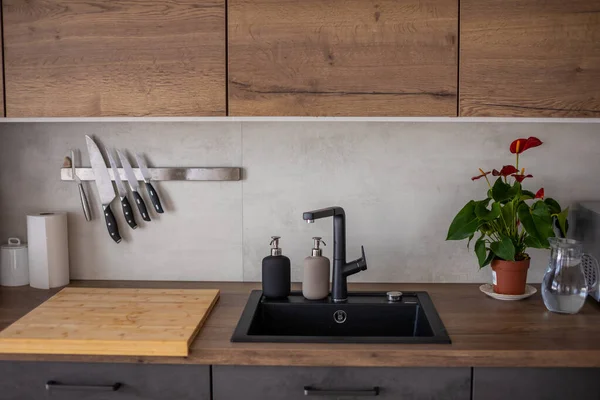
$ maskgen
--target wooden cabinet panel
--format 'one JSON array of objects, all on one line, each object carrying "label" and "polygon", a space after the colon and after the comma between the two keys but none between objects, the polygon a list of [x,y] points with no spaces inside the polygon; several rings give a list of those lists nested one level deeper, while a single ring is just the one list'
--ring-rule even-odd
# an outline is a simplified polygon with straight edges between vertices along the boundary
[{"label": "wooden cabinet panel", "polygon": [[345,395],[332,393],[336,391],[362,391],[371,390],[375,387],[379,388],[378,399],[427,400],[470,400],[471,374],[470,368],[342,368],[286,367],[213,366],[213,400],[243,399],[248,400],[299,400],[307,398],[303,390],[307,385],[317,391],[312,395],[324,398],[356,398],[350,392]]},{"label": "wooden cabinet panel", "polygon": [[[209,400],[211,396],[210,391],[210,366],[185,365],[86,363],[24,362],[0,361],[0,398],[7,400],[45,400],[49,399],[72,400],[181,400]],[[100,386],[106,388],[120,382],[120,388],[115,392],[108,390],[98,390]],[[48,390],[45,385],[49,381],[58,382],[55,388]],[[89,386],[96,386],[96,390]]]},{"label": "wooden cabinet panel", "polygon": [[182,116],[225,115],[225,0],[174,0],[166,2],[161,0],[27,0],[3,0],[5,44],[7,117],[110,116]]},{"label": "wooden cabinet panel", "polygon": [[457,116],[457,54],[458,0],[319,0],[229,0],[229,43],[229,115],[398,116]]},{"label": "wooden cabinet panel", "polygon": [[475,368],[473,375],[473,400],[530,400],[534,399],[553,400],[576,399],[597,399],[600,394],[600,369],[590,368]]},{"label": "wooden cabinet panel", "polygon": [[583,117],[600,117],[600,0],[461,0],[460,29],[459,105],[461,116]]}]

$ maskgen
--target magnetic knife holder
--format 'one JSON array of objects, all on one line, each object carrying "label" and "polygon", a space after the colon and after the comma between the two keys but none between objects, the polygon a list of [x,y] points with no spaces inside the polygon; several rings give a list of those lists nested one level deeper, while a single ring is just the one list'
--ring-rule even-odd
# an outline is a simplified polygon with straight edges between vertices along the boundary
[{"label": "magnetic knife holder", "polygon": [[[241,168],[233,167],[217,167],[195,168],[175,167],[173,168],[149,168],[152,181],[237,181],[241,180]],[[95,179],[92,168],[76,168],[76,173],[80,180],[85,181],[94,181]],[[61,168],[61,180],[66,181],[73,181],[72,168]],[[133,168],[134,173],[138,181],[144,181],[143,177],[139,168]],[[119,175],[124,182],[127,180],[123,168],[118,168]],[[112,169],[108,168],[108,172],[111,180],[114,180],[114,175]]]}]

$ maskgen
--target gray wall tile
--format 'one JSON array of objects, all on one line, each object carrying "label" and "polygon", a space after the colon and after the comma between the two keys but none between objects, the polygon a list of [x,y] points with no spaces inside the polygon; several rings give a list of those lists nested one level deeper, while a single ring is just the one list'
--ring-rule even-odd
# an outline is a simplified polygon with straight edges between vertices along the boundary
[{"label": "gray wall tile", "polygon": [[[466,249],[464,242],[445,242],[446,229],[456,212],[470,199],[484,197],[485,182],[470,182],[479,167],[490,169],[514,162],[507,149],[512,139],[534,135],[546,142],[543,147],[526,152],[521,162],[535,178],[524,183],[532,191],[544,186],[547,194],[567,205],[577,200],[599,200],[600,140],[597,124],[556,123],[444,122],[235,122],[130,122],[0,123],[0,242],[11,236],[25,237],[25,214],[51,210],[68,211],[72,278],[86,279],[260,280],[262,258],[269,253],[269,236],[281,234],[284,253],[292,259],[294,281],[302,278],[302,259],[310,254],[312,236],[323,236],[328,245],[324,254],[332,256],[332,220],[304,223],[301,212],[337,204],[347,210],[348,258],[359,257],[361,244],[365,246],[370,269],[352,277],[350,281],[474,282],[489,281],[489,268],[479,272],[474,255]],[[96,219],[88,224],[81,214],[76,185],[71,182],[61,182],[58,170],[70,146],[85,150],[84,134],[94,134],[102,144],[145,152],[154,166],[244,166],[244,182],[162,182],[157,185],[167,206],[167,213],[146,224],[138,218],[140,228],[133,233],[119,216],[125,243],[116,246],[108,237],[101,219],[94,185],[87,185]],[[532,251],[533,260],[529,281],[540,282],[548,256],[547,251]],[[90,164],[83,150],[84,165]]]},{"label": "gray wall tile", "polygon": [[[349,260],[359,256],[361,243],[365,246],[369,269],[352,277],[351,281],[464,282],[489,280],[489,268],[479,271],[473,254],[467,251],[465,242],[445,242],[447,229],[456,212],[471,198],[479,199],[485,196],[485,181],[470,181],[480,167],[489,169],[515,162],[507,147],[515,138],[536,135],[546,142],[542,148],[529,151],[522,156],[521,163],[536,179],[525,181],[525,186],[534,191],[543,186],[547,194],[567,205],[576,200],[600,198],[597,173],[600,169],[600,141],[597,124],[484,123],[312,122],[243,122],[243,163],[249,174],[244,182],[244,280],[260,280],[262,259],[268,252],[269,235],[281,235],[284,252],[292,259],[293,280],[301,280],[303,258],[310,254],[312,236],[323,236],[328,244],[324,255],[332,256],[332,220],[323,220],[309,226],[300,219],[303,211],[334,205],[343,206],[347,213],[347,248]],[[532,251],[534,258],[529,276],[533,282],[541,280],[548,255],[545,251]]]},{"label": "gray wall tile", "polygon": [[81,212],[77,188],[73,182],[61,182],[59,169],[68,149],[72,147],[81,148],[84,166],[89,166],[84,134],[94,135],[101,144],[143,152],[154,166],[241,166],[241,139],[240,124],[235,122],[194,124],[182,123],[113,123],[20,123],[0,125],[2,148],[0,152],[0,236],[3,242],[10,236],[26,237],[25,214],[51,210],[68,211],[71,277],[78,279],[215,280],[229,280],[238,281],[242,279],[242,188],[240,182],[161,182],[156,184],[166,209],[163,215],[153,214],[153,222],[144,222],[138,214],[138,230],[132,231],[125,222],[118,201],[112,204],[125,242],[117,245],[109,238],[100,212],[96,189],[93,183],[86,183],[95,218],[93,222],[86,222]]}]

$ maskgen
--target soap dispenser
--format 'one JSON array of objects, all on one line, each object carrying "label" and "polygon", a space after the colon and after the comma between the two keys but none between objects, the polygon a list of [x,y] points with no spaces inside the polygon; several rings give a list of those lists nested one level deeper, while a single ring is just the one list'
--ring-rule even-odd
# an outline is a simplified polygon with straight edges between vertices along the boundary
[{"label": "soap dispenser", "polygon": [[272,235],[270,245],[272,246],[271,251],[271,255],[264,258],[262,262],[262,283],[263,295],[267,298],[285,298],[290,295],[291,287],[291,266],[290,259],[282,254],[282,250],[279,246],[280,237]]},{"label": "soap dispenser", "polygon": [[303,282],[302,289],[303,295],[306,299],[313,300],[318,300],[326,298],[329,294],[330,268],[330,260],[326,257],[322,256],[322,250],[320,247],[321,243],[326,246],[321,237],[313,237],[314,245],[311,256],[306,257],[304,261]]}]

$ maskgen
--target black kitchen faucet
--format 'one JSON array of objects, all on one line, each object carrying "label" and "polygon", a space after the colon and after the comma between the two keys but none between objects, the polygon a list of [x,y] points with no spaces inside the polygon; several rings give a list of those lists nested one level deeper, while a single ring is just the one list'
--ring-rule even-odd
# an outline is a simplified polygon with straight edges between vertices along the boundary
[{"label": "black kitchen faucet", "polygon": [[356,260],[346,263],[346,246],[345,213],[343,208],[337,206],[306,212],[303,213],[303,219],[309,223],[313,223],[314,220],[329,217],[333,217],[334,253],[332,282],[332,293],[331,295],[333,302],[345,302],[347,299],[347,277],[367,269],[367,264],[364,250],[364,246],[361,246],[362,257]]}]

